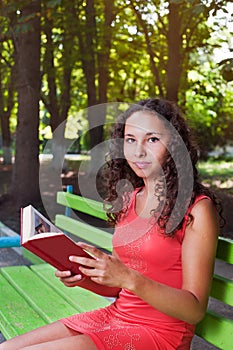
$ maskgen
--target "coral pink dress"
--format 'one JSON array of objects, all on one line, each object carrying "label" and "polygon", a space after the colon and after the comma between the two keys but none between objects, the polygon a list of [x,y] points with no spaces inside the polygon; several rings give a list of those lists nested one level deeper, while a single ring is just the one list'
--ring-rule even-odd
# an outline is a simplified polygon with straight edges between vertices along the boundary
[{"label": "coral pink dress", "polygon": [[[195,330],[195,326],[169,316],[157,310],[132,293],[125,289],[122,289],[116,301],[109,306],[97,310],[75,315],[61,320],[67,327],[87,335],[92,339],[98,349],[103,350],[143,350],[147,349],[172,350],[188,350]],[[128,266],[138,271],[149,278],[172,287],[181,289],[182,285],[182,245],[186,224],[186,219],[181,230],[179,230],[173,238],[167,237],[159,232],[157,225],[148,220],[140,218],[135,214],[135,201],[136,195],[139,189],[134,191],[128,211],[116,229],[113,238],[113,246],[120,259]],[[207,197],[199,195],[194,204],[198,201]]]}]

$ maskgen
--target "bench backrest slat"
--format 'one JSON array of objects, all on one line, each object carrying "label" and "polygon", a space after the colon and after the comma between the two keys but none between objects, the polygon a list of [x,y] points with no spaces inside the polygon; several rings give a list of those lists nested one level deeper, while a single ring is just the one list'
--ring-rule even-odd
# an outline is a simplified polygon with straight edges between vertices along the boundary
[{"label": "bench backrest slat", "polygon": [[103,209],[103,204],[100,202],[90,199],[75,195],[71,193],[67,192],[58,192],[57,195],[57,203],[62,205],[92,216],[96,217],[103,220],[106,220],[106,213]]},{"label": "bench backrest slat", "polygon": [[206,315],[203,321],[198,324],[196,328],[196,334],[210,343],[214,345],[220,349],[228,350],[232,350],[233,328],[233,322],[227,319],[213,313],[209,311]]},{"label": "bench backrest slat", "polygon": [[55,220],[55,225],[61,229],[62,229],[69,232],[75,236],[86,241],[104,249],[110,251],[112,250],[112,235],[109,233],[92,226],[72,218],[63,215],[57,214]]},{"label": "bench backrest slat", "polygon": [[228,305],[233,306],[233,281],[223,277],[215,274],[213,280],[210,295],[214,298],[219,300]]},{"label": "bench backrest slat", "polygon": [[229,239],[221,237],[219,237],[217,250],[216,257],[230,264],[233,264],[233,241]]},{"label": "bench backrest slat", "polygon": [[[221,349],[228,350],[232,350],[233,338],[233,320],[231,320],[215,312],[208,310],[203,320],[197,325],[196,330],[196,334],[210,343]],[[220,301],[229,306],[233,306],[233,280],[214,274],[210,295],[211,297]],[[228,264],[233,264],[233,241],[219,236],[216,258],[221,260]]]}]

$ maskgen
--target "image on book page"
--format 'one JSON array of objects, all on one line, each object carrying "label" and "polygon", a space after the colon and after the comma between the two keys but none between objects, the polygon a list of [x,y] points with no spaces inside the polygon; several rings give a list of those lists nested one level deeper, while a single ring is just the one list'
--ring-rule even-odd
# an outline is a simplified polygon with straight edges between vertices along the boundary
[{"label": "image on book page", "polygon": [[26,241],[32,237],[39,234],[48,233],[57,233],[62,232],[45,217],[38,211],[30,205],[22,209],[22,236],[23,242]]}]

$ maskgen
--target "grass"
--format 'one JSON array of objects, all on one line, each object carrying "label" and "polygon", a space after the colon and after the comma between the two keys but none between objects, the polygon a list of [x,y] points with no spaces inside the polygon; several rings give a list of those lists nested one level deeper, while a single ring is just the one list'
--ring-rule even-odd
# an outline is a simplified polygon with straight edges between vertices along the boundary
[{"label": "grass", "polygon": [[221,160],[209,159],[208,161],[202,162],[199,163],[198,168],[199,171],[202,179],[204,183],[210,186],[216,187],[220,189],[224,189],[226,191],[230,194],[233,194],[233,160]]}]

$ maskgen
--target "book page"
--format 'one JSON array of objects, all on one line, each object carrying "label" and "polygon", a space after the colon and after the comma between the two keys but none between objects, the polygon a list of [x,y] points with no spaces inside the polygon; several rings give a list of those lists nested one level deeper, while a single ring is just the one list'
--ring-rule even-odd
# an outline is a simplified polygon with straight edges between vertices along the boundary
[{"label": "book page", "polygon": [[59,232],[63,232],[60,230],[54,225],[44,216],[37,210],[30,205],[22,209],[22,215],[21,232],[22,242],[25,242],[32,237],[39,234],[52,232],[54,233]]},{"label": "book page", "polygon": [[32,240],[45,238],[49,236],[56,236],[63,235],[63,233],[61,232],[39,232],[41,233],[37,233],[36,235],[30,237],[28,240]]}]

